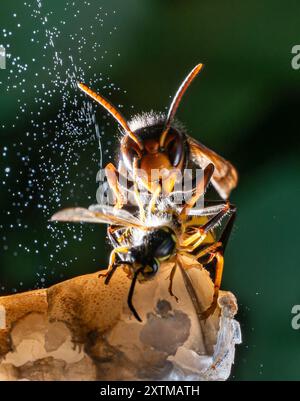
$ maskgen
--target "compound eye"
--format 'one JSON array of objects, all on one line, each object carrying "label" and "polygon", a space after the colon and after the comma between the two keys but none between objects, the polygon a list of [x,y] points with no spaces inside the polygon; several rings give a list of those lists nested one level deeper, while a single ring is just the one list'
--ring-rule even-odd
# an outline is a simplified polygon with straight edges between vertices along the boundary
[{"label": "compound eye", "polygon": [[156,249],[154,253],[154,256],[159,259],[161,259],[165,258],[169,256],[173,253],[175,247],[175,243],[172,237],[171,236],[163,240],[163,241]]},{"label": "compound eye", "polygon": [[176,168],[180,163],[183,158],[184,146],[182,137],[176,133],[170,133],[166,139],[165,144],[165,149],[167,152],[172,165]]},{"label": "compound eye", "polygon": [[133,163],[135,159],[141,159],[142,155],[142,153],[140,149],[136,143],[129,137],[125,137],[122,142],[121,146],[122,152],[122,156],[124,160],[126,166],[128,170],[132,170],[133,166]]}]

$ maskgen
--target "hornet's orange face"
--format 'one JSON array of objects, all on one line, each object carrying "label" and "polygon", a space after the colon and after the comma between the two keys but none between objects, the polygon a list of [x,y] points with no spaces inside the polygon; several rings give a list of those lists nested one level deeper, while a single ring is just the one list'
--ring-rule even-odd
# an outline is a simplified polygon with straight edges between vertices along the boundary
[{"label": "hornet's orange face", "polygon": [[[152,193],[158,194],[161,190],[166,194],[172,192],[177,178],[186,166],[188,158],[189,149],[186,137],[183,133],[173,127],[173,123],[177,109],[186,90],[204,66],[200,63],[194,67],[184,80],[175,94],[164,122],[151,125],[147,125],[142,128],[132,131],[127,121],[121,113],[107,100],[102,96],[92,91],[84,83],[78,83],[79,88],[89,96],[104,107],[116,120],[119,124],[124,132],[124,136],[121,143],[121,158],[131,175],[133,180],[137,180],[142,183],[145,188]],[[116,193],[118,192],[115,182],[111,181]],[[115,170],[114,165],[109,168]],[[121,198],[118,204],[121,204]]]},{"label": "hornet's orange face", "polygon": [[163,125],[148,126],[140,129],[134,132],[140,143],[142,148],[128,136],[123,137],[121,148],[121,156],[127,169],[131,172],[135,171],[138,177],[146,188],[151,192],[155,191],[158,185],[162,185],[165,192],[170,193],[173,189],[177,173],[182,171],[185,166],[187,159],[187,148],[185,135],[173,128],[168,129],[162,144],[161,137],[162,139]]}]

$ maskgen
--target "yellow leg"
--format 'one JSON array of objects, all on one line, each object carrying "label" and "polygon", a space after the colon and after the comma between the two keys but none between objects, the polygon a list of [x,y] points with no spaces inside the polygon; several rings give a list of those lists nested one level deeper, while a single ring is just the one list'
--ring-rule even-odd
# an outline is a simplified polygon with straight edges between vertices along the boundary
[{"label": "yellow leg", "polygon": [[159,184],[152,195],[151,202],[150,200],[149,206],[149,210],[153,213],[155,210],[156,201],[159,196],[161,192],[161,187]]},{"label": "yellow leg", "polygon": [[197,260],[202,257],[214,251],[218,248],[222,246],[222,244],[221,242],[217,242],[213,244],[202,249],[199,253],[195,255],[191,255],[190,253],[192,253],[198,246],[198,244],[196,243],[190,247],[182,248],[179,249],[180,254],[192,257]]},{"label": "yellow leg", "polygon": [[134,195],[139,208],[139,212],[141,221],[145,221],[145,215],[144,206],[141,200],[140,194],[137,183],[137,173],[136,175],[137,167],[137,159],[135,159],[133,163],[133,172],[134,190]]},{"label": "yellow leg", "polygon": [[194,243],[192,246],[193,250],[195,250],[205,239],[207,235],[207,233],[199,231],[199,237]]},{"label": "yellow leg", "polygon": [[131,228],[127,228],[127,230],[126,228],[124,232],[118,239],[117,237],[117,241],[121,244],[124,241],[131,231]]},{"label": "yellow leg", "polygon": [[193,196],[189,199],[183,207],[180,214],[179,219],[184,221],[186,218],[190,209],[195,205],[198,200],[205,192],[214,171],[214,165],[211,163],[206,166],[206,167],[204,171],[202,179],[198,182],[195,188],[195,192]]},{"label": "yellow leg", "polygon": [[214,228],[229,211],[231,206],[228,202],[224,204],[223,209],[203,225],[199,227],[189,227],[189,229],[194,229],[195,233],[190,235],[184,240],[179,244],[183,246],[188,246],[193,243],[193,245],[194,249],[201,244],[206,237],[210,230],[214,229]]},{"label": "yellow leg", "polygon": [[221,284],[223,271],[224,263],[224,258],[222,253],[217,251],[214,255],[217,260],[216,267],[216,273],[214,285],[214,289],[213,300],[211,304],[207,310],[202,313],[201,318],[201,319],[205,320],[206,319],[211,315],[213,314],[217,306],[217,302],[220,288]]},{"label": "yellow leg", "polygon": [[109,264],[108,268],[106,272],[107,273],[99,274],[99,277],[109,277],[111,274],[115,269],[115,265],[116,254],[121,253],[126,253],[130,250],[129,249],[128,247],[118,247],[113,249],[110,255]]},{"label": "yellow leg", "polygon": [[180,246],[185,247],[189,246],[190,245],[194,242],[199,240],[199,239],[202,235],[199,230],[196,233],[189,236],[185,239],[181,241],[180,242]]},{"label": "yellow leg", "polygon": [[203,249],[197,254],[196,253],[195,257],[197,260],[202,257],[214,251],[218,248],[222,246],[222,243],[220,242],[216,242],[216,243]]},{"label": "yellow leg", "polygon": [[142,203],[138,187],[136,182],[134,182],[134,192],[135,198],[139,208],[140,219],[141,221],[145,221],[145,212],[143,203]]},{"label": "yellow leg", "polygon": [[107,179],[108,183],[116,198],[116,202],[115,207],[118,208],[122,208],[124,201],[123,203],[123,199],[119,186],[117,176],[117,170],[113,164],[109,163],[105,168],[105,172]]},{"label": "yellow leg", "polygon": [[164,196],[167,195],[169,195],[174,189],[175,184],[179,173],[178,174],[178,169],[174,169],[174,170],[170,172],[168,177],[162,180],[162,192]]}]

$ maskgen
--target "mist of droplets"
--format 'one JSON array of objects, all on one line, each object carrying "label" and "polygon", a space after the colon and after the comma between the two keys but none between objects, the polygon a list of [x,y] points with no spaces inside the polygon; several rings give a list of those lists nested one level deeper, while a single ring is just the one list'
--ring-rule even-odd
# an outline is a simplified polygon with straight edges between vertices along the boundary
[{"label": "mist of droplets", "polygon": [[[113,83],[107,71],[112,67],[110,59],[121,56],[119,50],[110,48],[110,38],[119,30],[112,24],[116,11],[105,11],[99,1],[61,1],[60,10],[51,10],[51,2],[38,1],[23,2],[22,17],[12,10],[10,18],[0,34],[0,43],[6,50],[7,68],[0,73],[0,86],[1,96],[13,97],[15,106],[14,121],[5,121],[5,115],[1,120],[1,179],[2,193],[7,200],[5,208],[1,212],[4,217],[0,223],[1,235],[0,247],[10,262],[12,254],[18,262],[28,255],[35,267],[37,280],[33,288],[45,286],[50,275],[64,277],[64,268],[70,268],[76,259],[76,244],[83,241],[86,230],[94,230],[80,225],[68,225],[50,224],[46,221],[56,211],[66,206],[75,205],[84,198],[86,206],[95,201],[97,171],[102,165],[104,157],[110,158],[111,141],[104,135],[112,120],[76,88],[78,80],[95,89],[102,90],[108,97],[113,91],[124,92]],[[5,281],[0,284],[1,291],[18,291],[23,288],[22,280],[12,289],[6,288]],[[22,52],[22,57],[15,52],[14,43],[21,41],[28,52]],[[67,259],[63,257],[66,247],[74,247],[73,256]],[[40,223],[41,228],[34,231],[28,216]],[[82,157],[87,151],[90,156],[89,164],[81,164]],[[39,256],[43,249],[47,251],[48,258]],[[5,132],[14,132],[14,137],[8,137]],[[98,72],[102,64],[106,74]],[[91,251],[91,256],[96,249],[95,243]],[[88,60],[84,55],[89,54]]]}]

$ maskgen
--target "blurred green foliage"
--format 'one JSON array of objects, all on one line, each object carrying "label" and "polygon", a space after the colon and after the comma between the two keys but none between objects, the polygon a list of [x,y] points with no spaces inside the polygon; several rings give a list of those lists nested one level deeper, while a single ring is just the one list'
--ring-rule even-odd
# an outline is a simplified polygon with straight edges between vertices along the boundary
[{"label": "blurred green foliage", "polygon": [[[223,286],[237,295],[240,307],[238,318],[242,325],[243,343],[238,349],[232,379],[245,380],[253,379],[290,380],[300,379],[300,332],[291,328],[291,309],[294,304],[300,304],[300,272],[298,256],[299,242],[299,148],[298,119],[300,104],[300,71],[291,68],[291,49],[300,39],[300,1],[220,1],[208,2],[204,1],[156,0],[147,1],[129,0],[105,0],[102,7],[108,11],[117,10],[111,21],[118,28],[115,34],[108,38],[111,51],[99,68],[99,73],[109,74],[117,85],[127,89],[127,93],[118,98],[113,93],[112,102],[124,104],[124,115],[132,115],[131,105],[135,105],[134,113],[151,109],[164,110],[182,78],[199,61],[207,66],[193,84],[180,107],[178,116],[186,125],[191,135],[232,161],[240,172],[240,183],[231,198],[238,208],[238,218],[227,250]],[[99,263],[93,263],[89,251],[96,234],[87,228],[84,242],[65,249],[69,256],[78,252],[79,258],[67,272],[59,273],[55,271],[49,283],[81,273],[95,270],[107,262],[108,248],[104,246],[105,228],[99,229],[98,249]],[[15,258],[8,251],[1,254],[0,288],[3,281],[10,289],[23,280],[25,289],[35,286],[36,257],[30,253],[22,258]],[[0,93],[1,120],[9,121],[14,119],[17,98],[12,94]],[[7,25],[13,9],[22,19],[22,4],[16,0],[1,4],[0,24]],[[32,237],[48,235],[40,228],[47,223],[40,216],[36,217],[34,210],[29,210],[26,216]],[[3,143],[17,139],[19,134],[27,129],[28,124],[25,118],[16,128],[1,132]],[[16,248],[17,243],[28,240],[28,232],[16,231],[10,237],[10,248]],[[16,36],[13,50],[21,54],[32,51]],[[55,10],[58,20],[63,1],[53,0],[45,6]],[[10,195],[2,191],[1,208],[5,209],[10,201]],[[42,117],[51,119],[57,111],[53,105]],[[24,99],[35,109],[32,94],[28,89]],[[21,167],[12,153],[8,162],[15,169]],[[47,264],[47,250],[40,249],[41,264]],[[95,193],[94,181],[86,184],[88,193]],[[88,165],[90,156],[87,151],[82,160]],[[112,138],[114,130],[109,127],[106,138]],[[78,203],[86,205],[87,201],[79,196]],[[14,184],[21,190],[25,181]],[[24,28],[31,22],[24,17]],[[110,25],[110,15],[106,21],[108,32]],[[5,222],[14,217],[4,216]],[[100,39],[107,33],[105,28]],[[0,78],[6,71],[1,69]],[[36,79],[45,80],[45,75]],[[74,23],[74,33],[78,27]],[[84,9],[81,18],[85,18]]]}]

